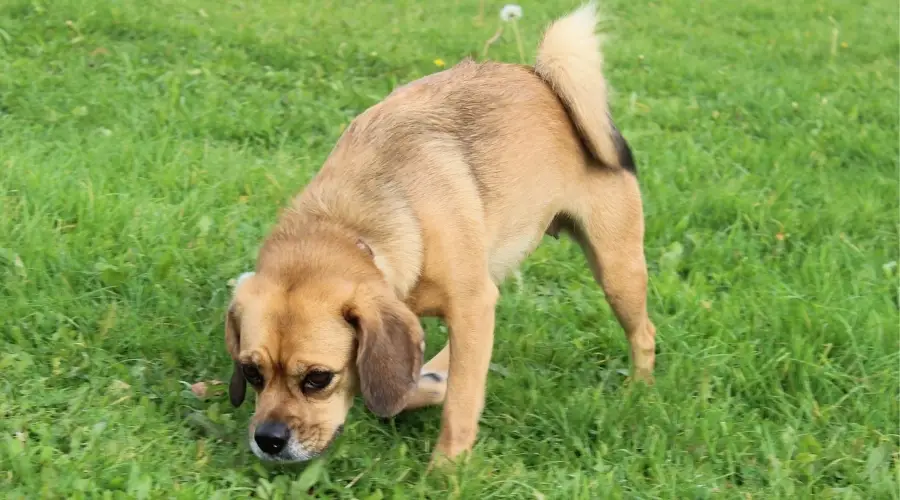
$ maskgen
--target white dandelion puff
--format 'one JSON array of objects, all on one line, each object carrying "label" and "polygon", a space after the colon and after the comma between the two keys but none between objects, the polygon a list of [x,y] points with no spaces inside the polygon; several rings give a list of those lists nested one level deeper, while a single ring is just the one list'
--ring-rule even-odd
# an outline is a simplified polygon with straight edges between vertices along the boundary
[{"label": "white dandelion puff", "polygon": [[500,13],[500,17],[502,21],[507,22],[513,21],[519,19],[523,17],[523,10],[521,6],[517,4],[507,4],[501,9]]},{"label": "white dandelion puff", "polygon": [[524,64],[525,60],[524,50],[520,33],[519,32],[517,21],[523,17],[523,10],[521,6],[517,4],[506,4],[500,11],[500,22],[497,30],[493,36],[486,42],[483,51],[483,56],[486,57],[488,48],[500,39],[503,34],[505,22],[510,24],[514,33],[521,62]]}]

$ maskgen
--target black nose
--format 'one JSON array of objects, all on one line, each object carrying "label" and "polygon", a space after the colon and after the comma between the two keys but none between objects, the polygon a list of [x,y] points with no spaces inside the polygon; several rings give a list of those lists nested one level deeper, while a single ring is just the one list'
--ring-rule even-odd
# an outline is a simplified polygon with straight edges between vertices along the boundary
[{"label": "black nose", "polygon": [[285,448],[290,438],[290,430],[285,423],[269,421],[261,424],[256,428],[254,435],[254,440],[262,451],[271,455],[277,455]]}]

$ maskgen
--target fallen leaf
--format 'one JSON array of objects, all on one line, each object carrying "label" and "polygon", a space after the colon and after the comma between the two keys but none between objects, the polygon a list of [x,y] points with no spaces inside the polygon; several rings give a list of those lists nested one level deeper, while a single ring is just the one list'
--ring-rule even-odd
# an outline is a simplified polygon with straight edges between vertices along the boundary
[{"label": "fallen leaf", "polygon": [[129,384],[123,381],[119,380],[114,380],[110,385],[110,390],[118,392],[118,391],[122,391],[132,388]]},{"label": "fallen leaf", "polygon": [[193,394],[199,398],[205,397],[207,393],[207,384],[201,381],[191,385],[191,390]]},{"label": "fallen leaf", "polygon": [[15,254],[13,261],[15,267],[20,275],[20,276],[25,277],[27,274],[25,266],[20,256]]},{"label": "fallen leaf", "polygon": [[785,237],[785,234],[782,232],[780,232],[776,234],[776,239],[780,241],[784,241]]},{"label": "fallen leaf", "polygon": [[700,302],[701,307],[702,307],[707,310],[711,310],[712,304],[711,302],[707,300],[704,300]]},{"label": "fallen leaf", "polygon": [[202,237],[203,236],[207,235],[209,231],[213,224],[212,218],[207,215],[203,215],[198,221],[196,225]]},{"label": "fallen leaf", "polygon": [[108,49],[107,49],[103,47],[96,47],[90,54],[91,56],[108,55],[109,53]]}]

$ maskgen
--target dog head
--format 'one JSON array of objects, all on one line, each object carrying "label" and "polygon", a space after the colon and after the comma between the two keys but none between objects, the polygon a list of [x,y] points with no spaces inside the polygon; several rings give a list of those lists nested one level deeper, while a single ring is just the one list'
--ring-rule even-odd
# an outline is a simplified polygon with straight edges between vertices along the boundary
[{"label": "dog head", "polygon": [[418,319],[378,275],[366,266],[355,266],[350,261],[343,266],[318,266],[331,268],[286,273],[277,267],[262,269],[239,280],[226,315],[225,341],[235,365],[229,389],[232,405],[243,404],[248,383],[257,393],[255,412],[249,426],[250,447],[263,460],[295,462],[308,460],[323,453],[339,434],[356,395],[360,392],[368,408],[381,417],[395,416],[404,406],[406,397],[416,385],[423,355],[424,335]]}]

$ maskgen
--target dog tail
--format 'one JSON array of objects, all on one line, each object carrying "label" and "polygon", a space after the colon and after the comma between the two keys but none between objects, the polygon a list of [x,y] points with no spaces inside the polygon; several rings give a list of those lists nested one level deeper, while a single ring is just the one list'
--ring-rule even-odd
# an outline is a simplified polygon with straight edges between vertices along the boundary
[{"label": "dog tail", "polygon": [[601,40],[596,31],[599,16],[595,2],[591,1],[568,15],[557,20],[548,27],[538,48],[535,69],[536,74],[549,84],[561,99],[588,148],[595,158],[609,167],[634,170],[633,161],[629,147],[615,126],[609,114],[607,84],[603,74],[603,57],[600,45]]}]

